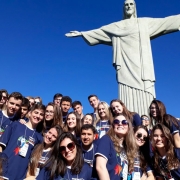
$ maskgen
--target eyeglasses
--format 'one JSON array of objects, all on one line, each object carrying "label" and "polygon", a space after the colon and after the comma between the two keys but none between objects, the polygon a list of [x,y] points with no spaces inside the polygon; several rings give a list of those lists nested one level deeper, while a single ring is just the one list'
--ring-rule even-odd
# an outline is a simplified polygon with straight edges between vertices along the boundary
[{"label": "eyeglasses", "polygon": [[47,111],[46,109],[45,113],[47,114],[50,113],[48,114],[53,114],[55,112],[51,111]]},{"label": "eyeglasses", "polygon": [[143,140],[143,141],[147,141],[148,137],[144,136],[142,134],[143,133],[138,133],[136,136],[139,140],[142,136],[143,136]]},{"label": "eyeglasses", "polygon": [[123,120],[121,121],[117,119],[116,118],[113,122],[113,124],[119,125],[120,123],[124,126],[129,124],[127,120]]},{"label": "eyeglasses", "polygon": [[66,147],[71,151],[75,148],[75,144],[76,143],[72,142],[68,144],[67,145],[67,146],[60,146],[59,150],[60,152],[61,153],[65,153],[66,151]]}]

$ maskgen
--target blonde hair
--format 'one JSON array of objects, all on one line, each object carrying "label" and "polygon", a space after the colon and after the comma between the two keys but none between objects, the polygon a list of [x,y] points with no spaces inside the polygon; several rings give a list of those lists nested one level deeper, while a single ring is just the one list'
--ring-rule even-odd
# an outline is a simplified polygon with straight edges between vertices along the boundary
[{"label": "blonde hair", "polygon": [[100,102],[99,103],[97,107],[98,119],[94,124],[95,125],[101,120],[102,120],[99,113],[99,109],[98,111],[100,104],[101,106],[102,104],[105,109],[106,116],[106,120],[110,120],[110,112],[108,103],[102,101]]},{"label": "blonde hair", "polygon": [[[127,134],[126,134],[123,142],[123,146],[125,150],[127,156],[128,162],[128,166],[129,172],[130,172],[134,170],[134,160],[137,156],[138,148],[135,139],[132,123],[131,122],[127,117],[127,116],[122,115],[125,117],[129,124],[128,125],[128,129]],[[115,150],[117,153],[121,153],[122,149],[119,144],[119,140],[120,140],[114,131],[114,126],[112,123],[112,125],[107,133],[113,142]]]}]

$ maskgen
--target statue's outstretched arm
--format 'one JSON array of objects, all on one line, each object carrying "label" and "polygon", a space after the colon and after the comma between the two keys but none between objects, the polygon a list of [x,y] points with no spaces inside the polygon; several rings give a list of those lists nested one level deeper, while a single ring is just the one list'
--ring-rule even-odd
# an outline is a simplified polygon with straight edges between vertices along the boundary
[{"label": "statue's outstretched arm", "polygon": [[73,37],[82,36],[82,33],[78,31],[70,31],[70,32],[65,34],[65,36],[69,37]]}]

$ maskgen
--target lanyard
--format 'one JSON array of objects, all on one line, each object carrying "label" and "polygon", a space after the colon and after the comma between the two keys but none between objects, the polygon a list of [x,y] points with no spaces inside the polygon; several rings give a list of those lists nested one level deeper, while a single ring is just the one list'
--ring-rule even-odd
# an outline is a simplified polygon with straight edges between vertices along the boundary
[{"label": "lanyard", "polygon": [[[26,135],[27,125],[26,127],[24,137],[24,139],[26,139]],[[34,129],[33,131],[32,138],[33,138],[35,131]],[[29,143],[29,140],[28,141]]]},{"label": "lanyard", "polygon": [[[68,171],[68,167],[67,170],[68,180],[70,180]],[[77,178],[76,179],[78,180],[78,175],[77,173]]]}]

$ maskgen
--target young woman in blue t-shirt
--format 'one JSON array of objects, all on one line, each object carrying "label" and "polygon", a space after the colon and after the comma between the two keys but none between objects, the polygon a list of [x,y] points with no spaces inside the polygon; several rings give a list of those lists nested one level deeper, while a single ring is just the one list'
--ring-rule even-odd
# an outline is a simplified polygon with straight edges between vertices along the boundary
[{"label": "young woman in blue t-shirt", "polygon": [[148,130],[145,126],[141,125],[134,128],[134,132],[136,143],[138,147],[138,150],[137,155],[135,159],[134,166],[134,170],[131,172],[129,172],[129,178],[128,180],[138,179],[145,180],[153,180],[155,179],[153,173],[152,169],[151,164],[149,141],[149,137]]},{"label": "young woman in blue t-shirt", "polygon": [[173,137],[175,145],[175,147],[180,148],[180,129],[179,131],[180,124],[178,120],[174,117],[173,116],[166,113],[166,108],[164,104],[161,101],[157,100],[153,100],[150,105],[149,110],[150,115],[151,119],[152,126],[153,126],[158,123],[161,123],[165,125],[170,131]]},{"label": "young woman in blue t-shirt", "polygon": [[154,151],[154,158],[153,156],[154,162],[154,169],[156,172],[156,176],[157,180],[179,180],[180,178],[180,150],[179,148],[175,148],[172,135],[167,127],[162,124],[159,124],[159,123],[154,126],[152,131],[151,134],[151,138],[152,144]]},{"label": "young woman in blue t-shirt", "polygon": [[61,125],[59,126],[63,127],[63,123],[62,114],[60,107],[56,105],[53,103],[48,103],[47,107],[46,105],[45,116],[45,120],[43,124],[44,128],[43,129],[44,134],[46,132],[52,127],[56,125]]},{"label": "young woman in blue t-shirt", "polygon": [[[11,180],[17,179],[21,179],[25,177],[27,170],[30,156],[36,144],[41,143],[42,139],[42,135],[41,134],[37,132],[37,128],[44,118],[45,109],[44,105],[37,104],[35,105],[34,105],[29,113],[29,120],[26,124],[22,124],[19,122],[15,122],[8,126],[4,134],[1,136],[0,141],[0,147],[6,150],[2,151],[8,156],[8,170],[7,177]],[[39,126],[39,130],[43,128]]]},{"label": "young woman in blue t-shirt", "polygon": [[82,125],[87,124],[94,124],[94,118],[92,114],[90,113],[86,113],[88,114],[85,114],[81,121],[81,123]]},{"label": "young woman in blue t-shirt", "polygon": [[80,121],[81,121],[77,114],[75,112],[71,112],[67,115],[66,120],[64,124],[63,130],[66,132],[70,132],[76,137],[79,139],[80,137],[80,132],[81,134],[80,127]]},{"label": "young woman in blue t-shirt", "polygon": [[[50,157],[48,161],[51,164],[48,169],[46,169],[45,173],[44,180],[60,180],[69,179],[67,180],[74,179],[79,179],[90,180],[91,178],[91,172],[92,172],[91,168],[88,164],[84,163],[81,147],[73,134],[69,132],[64,132],[56,142]],[[41,178],[37,177],[36,180],[41,180]]]},{"label": "young woman in blue t-shirt", "polygon": [[122,101],[118,99],[115,99],[111,101],[110,104],[110,109],[112,113],[113,117],[117,116],[122,114],[128,117],[128,118],[131,122],[133,126],[133,127],[138,126],[142,124],[142,121],[139,115],[140,114],[138,114],[135,112],[131,112],[127,109],[125,105]]},{"label": "young woman in blue t-shirt", "polygon": [[118,180],[120,179],[127,180],[128,176],[128,173],[132,171],[134,168],[134,162],[137,152],[137,146],[135,140],[132,124],[128,118],[122,115],[120,115],[114,118],[112,126],[109,130],[106,135],[103,136],[99,141],[96,153],[96,169],[100,180]]},{"label": "young woman in blue t-shirt", "polygon": [[97,110],[99,118],[95,123],[95,125],[98,135],[98,139],[99,139],[106,134],[110,127],[112,123],[112,117],[111,113],[109,109],[109,105],[105,102],[100,102],[98,105]]},{"label": "young woman in blue t-shirt", "polygon": [[[47,166],[47,162],[49,158],[54,147],[54,145],[56,141],[62,133],[63,132],[62,128],[58,125],[57,125],[53,127],[48,131],[44,135],[44,141],[40,144],[37,145],[33,151],[31,157],[29,164],[28,172],[27,173],[26,177],[32,176],[30,177],[36,177],[40,174],[43,174],[43,172],[41,172],[41,169],[46,166]],[[42,178],[43,180],[43,177]]]}]

